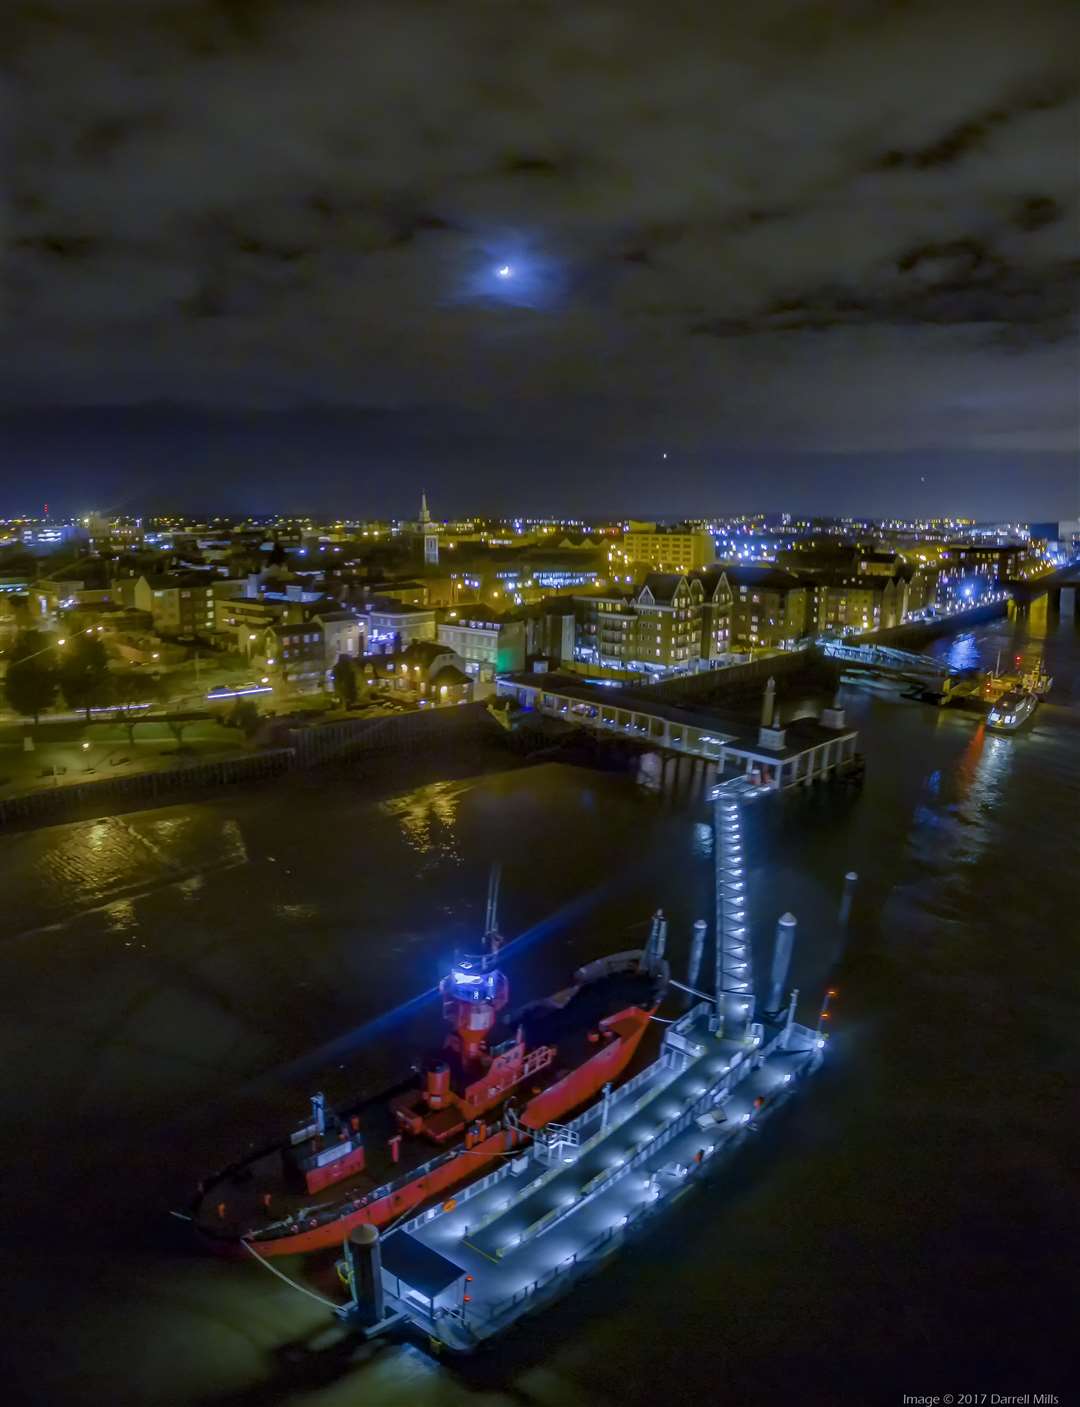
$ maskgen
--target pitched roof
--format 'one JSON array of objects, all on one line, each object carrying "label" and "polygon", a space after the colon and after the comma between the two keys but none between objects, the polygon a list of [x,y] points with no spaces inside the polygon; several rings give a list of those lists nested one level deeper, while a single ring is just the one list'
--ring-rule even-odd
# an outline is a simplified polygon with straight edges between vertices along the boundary
[{"label": "pitched roof", "polygon": [[470,683],[470,676],[453,665],[445,665],[434,674],[431,681],[432,685],[437,686],[445,685],[449,687]]},{"label": "pitched roof", "polygon": [[656,603],[665,603],[671,601],[680,583],[686,580],[685,576],[680,573],[649,573],[645,578],[641,591],[648,591]]},{"label": "pitched roof", "polygon": [[441,642],[416,640],[409,643],[400,653],[403,660],[411,663],[422,662],[428,665],[435,659],[441,656],[454,653],[451,647]]},{"label": "pitched roof", "polygon": [[366,605],[369,611],[384,615],[408,616],[413,615],[434,615],[434,608],[425,606],[415,606],[390,598],[374,598]]},{"label": "pitched roof", "polygon": [[893,578],[880,575],[861,574],[856,572],[836,572],[821,577],[819,584],[832,589],[847,589],[865,591],[884,591],[893,586]]},{"label": "pitched roof", "polygon": [[790,589],[803,586],[804,582],[796,574],[774,566],[731,565],[723,567],[725,574],[732,586],[741,586],[776,589]]}]

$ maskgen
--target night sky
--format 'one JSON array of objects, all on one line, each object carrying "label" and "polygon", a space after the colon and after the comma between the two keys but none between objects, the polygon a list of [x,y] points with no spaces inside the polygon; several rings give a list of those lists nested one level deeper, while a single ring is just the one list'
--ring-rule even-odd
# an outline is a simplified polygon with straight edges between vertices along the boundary
[{"label": "night sky", "polygon": [[158,507],[408,513],[424,485],[437,513],[515,509],[677,514],[766,509],[1072,517],[1078,511],[1077,180],[1080,139],[1077,6],[1070,0],[850,0],[846,3],[504,3],[323,0],[17,0],[4,223],[7,289],[0,453],[0,510]]}]

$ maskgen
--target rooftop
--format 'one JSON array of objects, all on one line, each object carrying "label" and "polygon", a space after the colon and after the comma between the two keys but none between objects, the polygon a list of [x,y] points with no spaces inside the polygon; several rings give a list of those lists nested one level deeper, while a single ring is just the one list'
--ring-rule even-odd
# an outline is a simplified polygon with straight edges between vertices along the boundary
[{"label": "rooftop", "polygon": [[380,1240],[382,1269],[403,1281],[427,1298],[433,1299],[466,1275],[466,1271],[431,1247],[427,1246],[403,1229]]}]

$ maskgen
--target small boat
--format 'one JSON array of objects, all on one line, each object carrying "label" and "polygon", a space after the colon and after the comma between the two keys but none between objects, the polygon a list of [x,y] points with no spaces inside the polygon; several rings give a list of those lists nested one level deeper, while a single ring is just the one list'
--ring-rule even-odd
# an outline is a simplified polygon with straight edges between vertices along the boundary
[{"label": "small boat", "polygon": [[1011,691],[1000,696],[994,703],[990,710],[987,718],[988,726],[998,731],[1016,731],[1034,714],[1039,702],[1038,698],[1033,692]]}]

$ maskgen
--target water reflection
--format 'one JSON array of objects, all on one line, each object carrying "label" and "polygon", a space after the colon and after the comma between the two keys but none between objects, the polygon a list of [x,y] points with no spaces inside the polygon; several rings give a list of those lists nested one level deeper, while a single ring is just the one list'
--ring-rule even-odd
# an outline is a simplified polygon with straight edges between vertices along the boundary
[{"label": "water reflection", "polygon": [[1007,783],[1015,761],[1015,738],[993,734],[980,721],[943,787],[941,770],[931,771],[925,782],[922,795],[914,810],[910,842],[912,850],[926,867],[950,869],[958,865],[969,865],[977,859],[995,833],[997,812],[1004,801]]},{"label": "water reflection", "polygon": [[965,670],[978,668],[981,661],[980,652],[974,632],[965,632],[950,641],[945,658],[950,668],[956,670]]},{"label": "water reflection", "polygon": [[398,822],[404,837],[412,849],[425,858],[423,870],[429,870],[443,859],[459,865],[462,861],[457,845],[456,821],[460,797],[464,788],[460,782],[443,781],[423,786],[382,803],[380,809]]},{"label": "water reflection", "polygon": [[[139,931],[139,926],[134,903],[129,899],[122,899],[109,904],[105,911],[106,928],[109,935],[122,939],[124,947],[132,947],[136,942],[136,937]],[[144,948],[146,944],[139,941],[138,946]]]},{"label": "water reflection", "polygon": [[289,920],[309,922],[317,918],[319,913],[319,908],[315,904],[295,903],[282,903],[274,906],[274,912],[281,917]]},{"label": "water reflection", "polygon": [[178,889],[183,899],[189,901],[194,901],[204,887],[205,879],[204,874],[198,873],[187,877],[179,883]]}]

